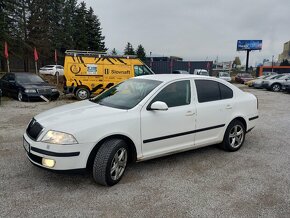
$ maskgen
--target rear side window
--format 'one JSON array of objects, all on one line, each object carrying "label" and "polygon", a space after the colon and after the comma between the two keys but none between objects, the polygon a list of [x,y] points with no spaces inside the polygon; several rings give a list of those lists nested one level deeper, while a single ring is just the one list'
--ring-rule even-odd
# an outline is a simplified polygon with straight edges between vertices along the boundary
[{"label": "rear side window", "polygon": [[225,85],[221,83],[218,83],[219,85],[221,95],[221,99],[228,99],[233,97],[233,92],[230,88]]},{"label": "rear side window", "polygon": [[214,101],[225,99],[228,99],[233,97],[233,91],[228,87],[218,82],[210,80],[195,80],[195,82],[197,90],[198,99],[199,103]]}]

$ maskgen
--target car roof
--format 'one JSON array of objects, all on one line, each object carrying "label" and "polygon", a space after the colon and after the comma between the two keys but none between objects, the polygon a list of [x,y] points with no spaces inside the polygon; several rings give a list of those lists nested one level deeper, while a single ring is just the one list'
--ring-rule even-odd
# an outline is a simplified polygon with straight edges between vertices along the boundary
[{"label": "car roof", "polygon": [[165,82],[171,81],[179,79],[188,79],[192,78],[199,79],[216,79],[213,77],[203,76],[199,75],[187,74],[156,74],[152,75],[147,75],[135,77],[137,79],[145,79],[156,80],[160,81]]}]

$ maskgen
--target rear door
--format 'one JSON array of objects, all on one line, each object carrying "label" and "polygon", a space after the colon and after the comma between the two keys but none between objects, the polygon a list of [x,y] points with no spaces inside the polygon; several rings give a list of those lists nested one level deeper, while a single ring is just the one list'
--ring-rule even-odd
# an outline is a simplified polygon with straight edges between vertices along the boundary
[{"label": "rear door", "polygon": [[211,80],[196,79],[195,81],[197,94],[197,103],[196,107],[197,113],[196,125],[195,146],[203,146],[219,142],[222,139],[226,126],[230,121],[235,106],[233,102],[233,91],[227,86],[217,81]]}]

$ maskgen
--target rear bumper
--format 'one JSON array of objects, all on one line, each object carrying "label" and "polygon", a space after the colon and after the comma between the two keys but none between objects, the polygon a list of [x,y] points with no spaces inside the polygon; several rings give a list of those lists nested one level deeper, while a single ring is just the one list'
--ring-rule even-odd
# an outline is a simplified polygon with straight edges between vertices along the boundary
[{"label": "rear bumper", "polygon": [[66,94],[74,94],[76,87],[74,86],[64,86],[63,89],[63,93]]}]

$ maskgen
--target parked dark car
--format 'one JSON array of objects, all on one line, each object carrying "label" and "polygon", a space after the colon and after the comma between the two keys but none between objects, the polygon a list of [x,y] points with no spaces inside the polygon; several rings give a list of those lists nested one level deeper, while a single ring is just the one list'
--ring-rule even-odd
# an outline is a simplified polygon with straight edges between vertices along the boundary
[{"label": "parked dark car", "polygon": [[42,96],[50,100],[56,100],[60,94],[56,87],[53,86],[44,81],[41,77],[35,74],[29,73],[22,73],[19,72],[15,73],[6,73],[0,80],[0,86],[3,95],[11,97],[16,98],[20,101],[40,100]]},{"label": "parked dark car", "polygon": [[238,73],[235,78],[235,80],[236,82],[244,84],[246,82],[254,79],[252,75],[248,73]]}]

